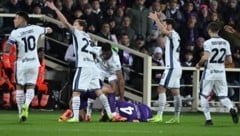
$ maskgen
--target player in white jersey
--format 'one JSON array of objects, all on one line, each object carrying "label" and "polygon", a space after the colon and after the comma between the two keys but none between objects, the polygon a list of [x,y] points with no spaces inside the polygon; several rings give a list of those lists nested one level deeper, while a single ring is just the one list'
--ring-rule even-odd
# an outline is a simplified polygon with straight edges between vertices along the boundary
[{"label": "player in white jersey", "polygon": [[107,98],[102,92],[100,83],[99,78],[99,73],[96,67],[93,56],[93,42],[90,38],[90,37],[84,30],[86,26],[86,22],[78,19],[74,21],[73,25],[70,24],[65,17],[55,6],[53,2],[46,1],[48,2],[45,3],[49,6],[48,7],[55,11],[58,17],[63,24],[69,29],[73,36],[73,41],[74,49],[76,56],[76,70],[73,82],[72,90],[73,89],[72,97],[72,101],[73,117],[66,121],[69,122],[79,122],[79,118],[80,96],[81,92],[86,92],[90,90],[94,90],[102,103],[110,119],[111,117],[112,119],[112,115]]},{"label": "player in white jersey", "polygon": [[[14,20],[14,25],[16,29],[12,31],[9,37],[7,46],[4,50],[4,53],[7,54],[9,53],[10,47],[16,43],[18,52],[17,51],[16,72],[16,100],[18,108],[19,114],[19,121],[26,121],[26,120],[28,116],[28,111],[29,105],[31,102],[34,96],[34,90],[38,75],[38,69],[40,65],[37,52],[37,44],[39,37],[43,34],[52,32],[52,28],[46,28],[34,25],[28,25],[28,22],[29,18],[27,13],[21,11],[16,13]],[[24,95],[24,87],[26,87],[26,98]]]},{"label": "player in white jersey", "polygon": [[159,107],[157,115],[150,119],[149,118],[149,122],[162,122],[162,117],[165,105],[166,105],[166,89],[170,89],[172,94],[174,97],[174,106],[175,108],[174,117],[168,121],[165,122],[168,123],[179,123],[180,121],[180,113],[182,105],[182,101],[180,95],[180,89],[179,91],[180,85],[180,80],[182,73],[182,71],[179,58],[180,46],[180,38],[178,34],[174,29],[174,20],[170,19],[167,19],[162,22],[161,23],[156,12],[154,13],[150,12],[152,13],[149,13],[149,18],[156,22],[156,23],[163,35],[165,35],[166,40],[165,47],[165,61],[166,67],[165,65],[165,70],[161,78],[159,87],[157,88],[159,95]]},{"label": "player in white jersey", "polygon": [[[122,73],[120,60],[119,56],[116,52],[112,50],[111,45],[108,43],[98,43],[98,44],[101,48],[98,54],[96,59],[97,65],[100,71],[100,78],[102,81],[102,82],[106,81],[105,82],[110,85],[110,88],[112,92],[109,92],[107,95],[111,111],[114,114],[112,115],[117,115],[116,108],[116,103],[115,94],[120,96],[120,100],[124,100],[124,87],[125,87],[123,75]],[[90,118],[91,114],[91,106],[93,101],[90,100],[89,102],[88,100],[87,116],[90,116],[86,118]],[[101,120],[101,121],[105,121],[104,117],[106,117],[106,114]]]},{"label": "player in white jersey", "polygon": [[208,25],[207,31],[208,29],[208,33],[211,38],[208,40],[204,42],[204,53],[200,60],[196,65],[197,68],[205,64],[205,68],[203,74],[202,73],[201,85],[200,90],[201,88],[200,99],[202,109],[206,119],[205,125],[213,125],[211,115],[210,115],[208,99],[207,99],[213,89],[220,101],[230,112],[232,116],[232,119],[234,123],[238,123],[238,117],[236,111],[233,107],[232,103],[228,97],[228,90],[226,78],[225,67],[226,62],[227,64],[232,63],[232,60],[230,47],[229,42],[219,36],[218,33],[220,29],[218,24],[215,22],[213,22]]}]

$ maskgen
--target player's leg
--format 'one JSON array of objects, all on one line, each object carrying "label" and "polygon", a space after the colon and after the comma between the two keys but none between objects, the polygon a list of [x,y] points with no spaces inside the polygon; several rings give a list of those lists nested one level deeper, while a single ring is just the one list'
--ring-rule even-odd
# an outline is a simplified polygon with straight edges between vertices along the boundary
[{"label": "player's leg", "polygon": [[74,76],[72,88],[73,89],[72,98],[72,105],[73,117],[67,120],[67,122],[79,122],[79,110],[81,102],[80,95],[81,95],[80,91],[87,91],[87,90],[90,80],[89,76],[88,78],[89,70],[88,72],[87,68],[83,68],[79,67],[80,68],[77,68]]},{"label": "player's leg", "polygon": [[172,75],[170,79],[170,81],[168,85],[169,88],[171,88],[171,92],[174,99],[174,117],[165,123],[180,123],[180,114],[182,106],[182,102],[180,94],[180,79],[182,74],[182,70],[180,69],[173,69]]},{"label": "player's leg", "polygon": [[201,88],[200,92],[201,90],[200,95],[200,102],[202,109],[203,112],[205,117],[205,125],[213,125],[211,116],[210,111],[209,103],[208,98],[213,88],[213,82],[215,81],[211,80],[203,80],[201,81],[200,90]]},{"label": "player's leg", "polygon": [[109,82],[110,86],[109,90],[110,89],[113,91],[111,93],[107,93],[109,94],[107,95],[111,111],[113,114],[114,115],[118,114],[116,112],[116,97],[115,99],[116,95],[115,95],[117,88],[117,84],[116,80],[111,81]]},{"label": "player's leg", "polygon": [[93,99],[88,98],[87,103],[86,114],[84,120],[84,121],[89,122],[90,121],[92,112],[93,104],[95,100]]},{"label": "player's leg", "polygon": [[222,104],[223,105],[227,108],[230,113],[232,117],[233,123],[237,124],[239,119],[238,120],[238,115],[235,109],[234,110],[234,106],[230,99],[226,96],[228,96],[228,90],[226,81],[222,80],[219,80],[215,81],[215,92],[217,95],[219,99]]},{"label": "player's leg", "polygon": [[159,87],[157,88],[158,94],[159,107],[158,108],[157,115],[156,115],[153,117],[147,120],[150,122],[162,122],[162,118],[164,110],[166,103],[166,88],[169,82],[171,74],[172,74],[172,71],[168,70],[165,70],[161,78]]},{"label": "player's leg", "polygon": [[19,121],[25,121],[25,120],[24,116],[22,119],[22,107],[25,101],[25,97],[24,90],[23,86],[19,85],[16,85],[16,101],[18,109],[19,117]]}]

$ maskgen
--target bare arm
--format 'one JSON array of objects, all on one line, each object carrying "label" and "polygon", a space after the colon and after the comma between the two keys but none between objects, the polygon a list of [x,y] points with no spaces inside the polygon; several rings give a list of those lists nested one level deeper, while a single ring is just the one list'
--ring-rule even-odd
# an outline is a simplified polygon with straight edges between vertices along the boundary
[{"label": "bare arm", "polygon": [[50,2],[48,1],[46,2],[48,7],[56,12],[57,15],[60,20],[69,30],[73,30],[73,26],[68,22],[66,18],[59,10],[60,9],[57,9],[53,2]]},{"label": "bare arm", "polygon": [[167,30],[165,26],[161,23],[159,18],[158,17],[157,13],[155,11],[154,13],[150,12],[148,17],[154,21],[155,21],[157,25],[162,33],[168,36],[172,33],[171,32]]},{"label": "bare arm", "polygon": [[119,70],[116,72],[117,78],[117,85],[118,83],[119,92],[120,100],[124,100],[124,96],[125,84],[122,72],[123,71]]},{"label": "bare arm", "polygon": [[208,52],[204,52],[204,53],[200,60],[196,65],[197,68],[199,68],[207,61],[209,57],[209,53]]},{"label": "bare arm", "polygon": [[231,64],[232,62],[232,57],[233,56],[229,55],[225,57],[225,64]]}]

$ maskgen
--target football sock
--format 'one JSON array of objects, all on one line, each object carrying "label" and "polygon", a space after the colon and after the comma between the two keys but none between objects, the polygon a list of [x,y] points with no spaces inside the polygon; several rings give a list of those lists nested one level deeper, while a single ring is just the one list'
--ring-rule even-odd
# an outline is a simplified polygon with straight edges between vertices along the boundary
[{"label": "football sock", "polygon": [[21,114],[22,106],[23,105],[25,100],[24,91],[22,90],[16,90],[16,101],[18,109],[19,114]]},{"label": "football sock", "polygon": [[203,96],[200,96],[200,101],[203,112],[206,119],[207,120],[211,120],[211,117],[209,107],[209,103],[207,99]]},{"label": "football sock", "polygon": [[112,113],[116,112],[116,104],[115,93],[112,93],[108,94],[108,100],[110,108]]},{"label": "football sock", "polygon": [[181,116],[180,115],[182,105],[182,101],[180,95],[176,96],[174,96],[174,102],[175,112],[175,116],[177,117]]},{"label": "football sock", "polygon": [[157,114],[158,115],[162,116],[163,114],[164,109],[166,104],[166,93],[160,93],[159,96],[159,100],[158,98],[159,102],[159,108]]},{"label": "football sock", "polygon": [[88,99],[87,104],[86,115],[91,116],[93,104],[94,100],[89,98]]},{"label": "football sock", "polygon": [[99,97],[99,99],[103,105],[105,110],[106,110],[107,114],[110,118],[112,117],[112,113],[110,108],[109,103],[106,96],[104,95],[106,94],[101,94]]},{"label": "football sock", "polygon": [[78,96],[73,96],[72,101],[72,107],[73,113],[73,117],[79,119],[79,113],[80,101],[80,97]]},{"label": "football sock", "polygon": [[231,108],[233,108],[233,105],[229,98],[225,97],[226,98],[220,99],[220,102],[226,107],[228,107],[226,108],[230,111]]},{"label": "football sock", "polygon": [[27,89],[26,92],[26,98],[25,103],[28,108],[34,96],[34,89]]}]

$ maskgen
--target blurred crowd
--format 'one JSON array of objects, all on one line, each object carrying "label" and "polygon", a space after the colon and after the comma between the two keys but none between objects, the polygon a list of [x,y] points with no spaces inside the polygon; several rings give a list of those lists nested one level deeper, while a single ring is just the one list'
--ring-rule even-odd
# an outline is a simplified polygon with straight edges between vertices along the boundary
[{"label": "blurred crowd", "polygon": [[[87,21],[87,31],[140,52],[147,54],[153,58],[153,65],[164,66],[164,37],[158,29],[155,23],[150,19],[148,17],[149,12],[157,12],[160,20],[171,18],[175,20],[175,30],[180,34],[181,40],[181,60],[182,66],[190,67],[195,65],[199,60],[203,51],[203,42],[209,38],[206,30],[208,23],[214,21],[218,22],[223,27],[227,25],[231,26],[238,31],[240,31],[240,0],[53,0],[55,4],[67,18],[71,23],[76,19],[83,19]],[[44,5],[44,0],[3,0],[0,4],[0,12],[5,13],[14,13],[17,11],[22,10],[32,14],[43,14],[57,19],[56,14]],[[125,71],[125,80],[127,81],[138,82],[134,84],[139,84],[138,79],[139,73],[143,73],[143,60],[125,51],[119,51],[122,64],[124,67],[128,67],[136,72]],[[220,35],[229,39],[232,45],[233,64],[226,66],[231,68],[240,67],[240,48],[235,44],[239,44],[237,39],[230,37],[226,31],[221,30]],[[12,18],[0,18],[0,27],[1,33],[7,33],[11,31],[13,27]],[[183,73],[183,82],[187,84],[192,82],[192,73]],[[161,75],[157,72],[153,72],[153,78],[158,82]],[[63,54],[65,53],[66,49],[54,49],[52,52]],[[230,82],[239,81],[233,74]],[[65,41],[62,39],[69,36],[61,36],[55,36],[61,41]],[[63,30],[58,30],[60,34]],[[68,40],[70,45],[70,40]]]}]

